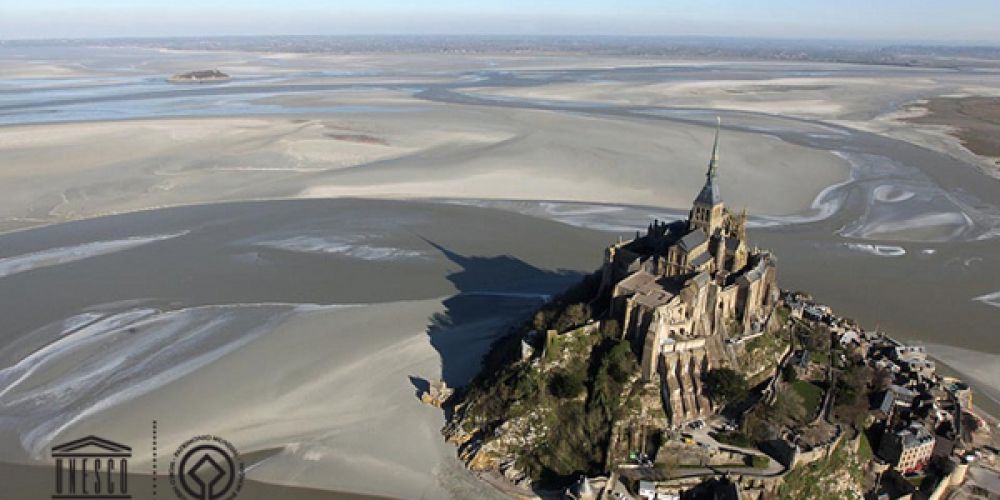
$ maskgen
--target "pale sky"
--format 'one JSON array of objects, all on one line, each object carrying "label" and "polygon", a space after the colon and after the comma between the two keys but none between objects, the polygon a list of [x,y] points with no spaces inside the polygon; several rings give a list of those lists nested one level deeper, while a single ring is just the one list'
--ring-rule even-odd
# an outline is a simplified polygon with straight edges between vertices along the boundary
[{"label": "pale sky", "polygon": [[383,0],[0,0],[0,39],[45,38],[232,35],[440,34],[585,35],[687,35],[888,40],[1000,42],[1000,0],[629,0],[607,1],[583,0],[447,0],[430,2]]}]

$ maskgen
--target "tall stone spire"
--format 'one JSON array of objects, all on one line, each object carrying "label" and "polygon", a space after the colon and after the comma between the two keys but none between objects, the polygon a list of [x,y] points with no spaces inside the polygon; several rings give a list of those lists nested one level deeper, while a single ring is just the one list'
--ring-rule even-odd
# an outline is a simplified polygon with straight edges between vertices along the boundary
[{"label": "tall stone spire", "polygon": [[718,152],[719,138],[721,126],[721,118],[717,117],[717,127],[713,147],[712,154],[706,175],[706,182],[695,201],[695,204],[713,206],[722,203],[721,195],[714,181],[717,175],[718,161],[719,157]]},{"label": "tall stone spire", "polygon": [[714,140],[711,159],[710,160],[707,175],[710,183],[717,175],[717,169],[719,157],[718,153],[719,137],[721,126],[721,117],[717,117],[717,127]]}]

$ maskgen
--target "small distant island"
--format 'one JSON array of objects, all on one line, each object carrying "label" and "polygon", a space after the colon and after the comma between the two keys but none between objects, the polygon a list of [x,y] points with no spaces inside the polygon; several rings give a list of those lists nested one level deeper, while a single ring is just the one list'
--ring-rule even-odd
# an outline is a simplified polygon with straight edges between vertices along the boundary
[{"label": "small distant island", "polygon": [[229,75],[222,72],[217,69],[212,69],[210,70],[201,70],[178,74],[172,76],[167,80],[172,83],[194,83],[213,82],[226,81],[230,79]]},{"label": "small distant island", "polygon": [[805,293],[779,289],[776,256],[749,243],[746,211],[732,212],[724,205],[717,180],[719,128],[704,184],[686,220],[651,223],[644,233],[605,248],[603,267],[537,310],[535,315],[497,341],[483,360],[483,370],[467,387],[433,389],[424,400],[445,409],[449,419],[442,432],[471,471],[502,492],[518,498],[744,498],[748,499],[943,498],[977,479],[968,469],[974,460],[993,470],[998,464],[996,432],[972,406],[971,387],[957,379],[941,376],[922,348],[909,346],[838,315]]}]

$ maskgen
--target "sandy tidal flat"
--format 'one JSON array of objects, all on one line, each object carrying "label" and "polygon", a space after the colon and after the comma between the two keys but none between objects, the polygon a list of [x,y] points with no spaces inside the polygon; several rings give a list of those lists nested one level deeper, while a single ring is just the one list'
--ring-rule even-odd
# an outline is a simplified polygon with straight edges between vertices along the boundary
[{"label": "sandy tidal flat", "polygon": [[[264,461],[252,465],[249,477],[267,482],[399,497],[413,490],[432,498],[448,496],[448,481],[463,481],[454,452],[439,436],[444,417],[436,409],[420,405],[409,377],[436,378],[440,369],[439,354],[420,325],[445,308],[439,299],[392,304],[339,306],[276,304],[243,304],[168,310],[132,309],[95,319],[82,317],[87,326],[58,332],[61,338],[1,373],[5,388],[0,397],[7,416],[4,423],[6,461],[45,461],[48,447],[63,436],[82,434],[113,435],[133,445],[133,471],[149,472],[151,452],[145,434],[150,421],[157,419],[163,449],[174,449],[191,436],[195,429],[207,429],[236,443],[241,451],[274,450]],[[481,352],[511,312],[500,308],[490,317],[447,333],[471,352]],[[463,372],[468,377],[476,361],[472,356]],[[22,446],[27,456],[12,453]]]},{"label": "sandy tidal flat", "polygon": [[[216,201],[288,197],[365,196],[369,197],[518,199],[617,202],[674,207],[685,206],[702,181],[711,145],[711,129],[519,110],[497,110],[431,105],[418,110],[393,113],[362,113],[318,119],[274,118],[226,118],[39,125],[0,128],[0,214],[7,229],[156,207]],[[727,191],[732,204],[759,214],[785,215],[807,209],[822,189],[847,177],[848,163],[831,154],[791,145],[776,138],[727,131],[722,142],[723,169],[729,185],[743,187]]]},{"label": "sandy tidal flat", "polygon": [[[440,377],[457,386],[477,373],[480,356],[513,319],[525,317],[546,297],[575,281],[598,260],[591,251],[606,235],[506,212],[433,204],[340,200],[305,200],[196,206],[123,215],[18,232],[0,238],[9,259],[36,254],[52,244],[76,257],[0,277],[0,295],[7,297],[9,328],[0,350],[0,462],[45,465],[51,445],[88,433],[112,437],[133,447],[132,471],[150,472],[150,422],[157,419],[161,449],[172,450],[196,433],[215,433],[233,442],[242,453],[256,457],[247,476],[261,482],[394,497],[450,498],[489,495],[461,465],[440,434],[443,412],[419,402],[418,393]],[[521,245],[514,236],[555,236],[581,250],[555,255],[544,245]],[[127,247],[94,246],[98,242],[123,241],[142,230],[174,235]],[[32,296],[33,290],[59,290],[40,303]],[[339,240],[317,236],[302,245],[301,236],[339,234]],[[117,284],[113,287],[90,288],[96,280]]]}]

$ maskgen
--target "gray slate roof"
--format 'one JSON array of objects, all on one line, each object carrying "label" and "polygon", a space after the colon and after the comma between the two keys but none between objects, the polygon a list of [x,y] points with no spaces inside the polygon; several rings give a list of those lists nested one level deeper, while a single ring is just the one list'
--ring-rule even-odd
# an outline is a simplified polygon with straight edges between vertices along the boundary
[{"label": "gray slate roof", "polygon": [[721,195],[717,186],[714,182],[713,176],[707,177],[707,179],[705,184],[699,193],[695,201],[696,204],[703,204],[713,206],[722,202]]},{"label": "gray slate roof", "polygon": [[700,254],[691,261],[690,264],[695,267],[698,267],[712,260],[712,256],[707,252],[705,252]]},{"label": "gray slate roof", "polygon": [[677,244],[682,250],[688,251],[706,242],[707,240],[707,235],[700,230],[695,230],[690,232],[679,240]]}]

